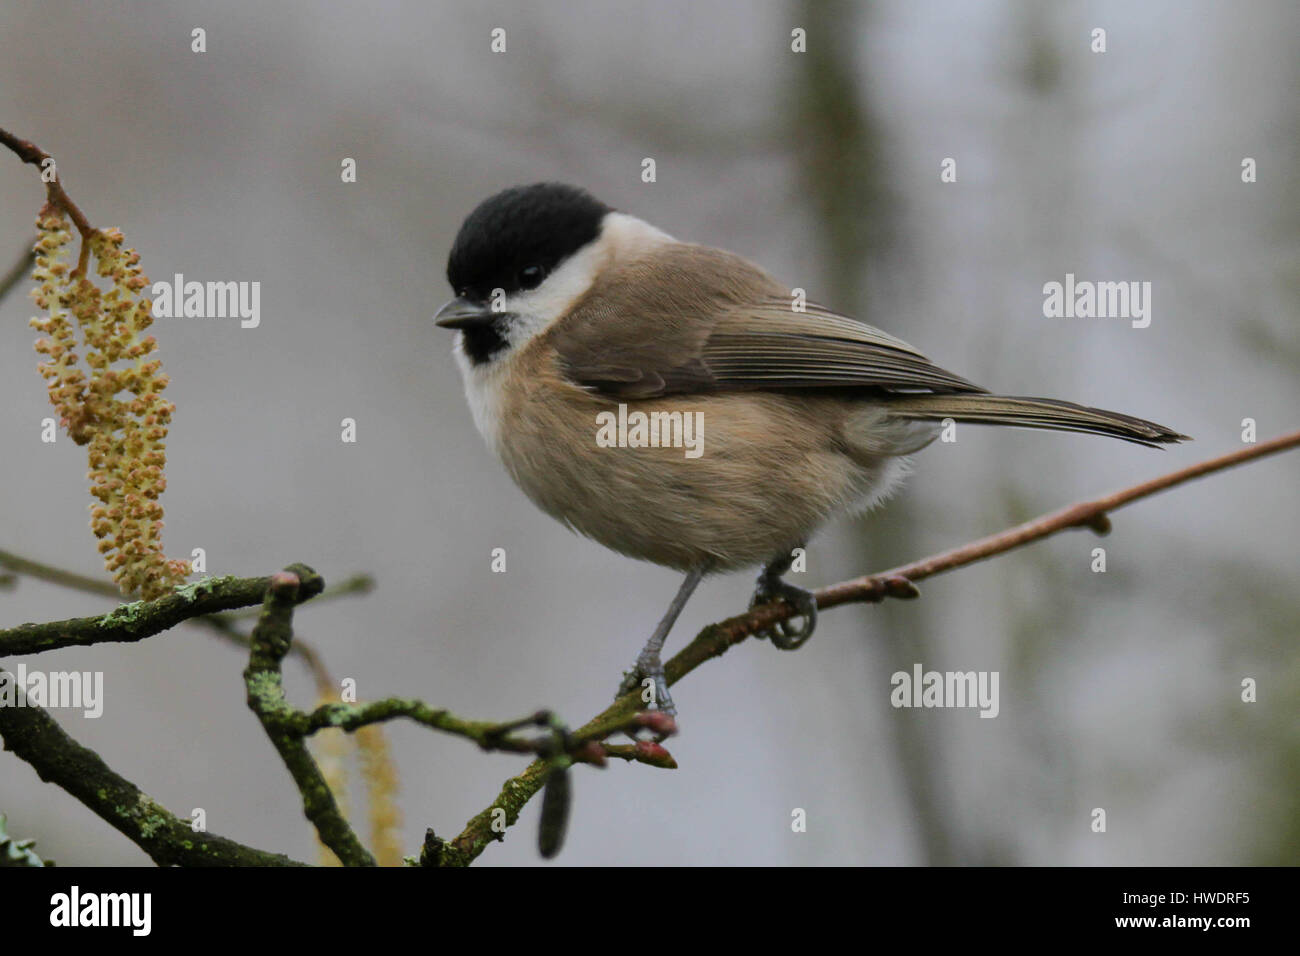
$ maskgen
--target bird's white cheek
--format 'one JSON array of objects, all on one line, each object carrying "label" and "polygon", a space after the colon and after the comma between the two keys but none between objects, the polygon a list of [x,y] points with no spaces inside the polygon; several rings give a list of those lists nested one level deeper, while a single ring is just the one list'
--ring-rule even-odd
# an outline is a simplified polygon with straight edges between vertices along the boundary
[{"label": "bird's white cheek", "polygon": [[465,355],[458,340],[455,356],[464,381],[466,397],[476,427],[493,451],[499,454],[499,443],[501,412],[501,392],[505,375],[501,360],[475,366]]}]

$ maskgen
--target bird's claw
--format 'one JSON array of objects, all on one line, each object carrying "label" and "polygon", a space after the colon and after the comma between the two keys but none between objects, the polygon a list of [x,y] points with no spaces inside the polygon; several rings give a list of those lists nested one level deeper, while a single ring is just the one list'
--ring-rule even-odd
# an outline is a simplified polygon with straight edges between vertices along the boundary
[{"label": "bird's claw", "polygon": [[750,602],[751,608],[781,600],[796,611],[794,616],[755,633],[757,637],[770,639],[773,645],[782,650],[795,650],[808,640],[815,628],[817,619],[817,602],[812,592],[787,583],[778,576],[774,576],[765,571],[759,577],[754,594]]},{"label": "bird's claw", "polygon": [[[652,660],[639,658],[635,666],[630,670],[624,672],[624,678],[616,695],[616,699],[633,692],[640,693],[646,705],[654,704],[657,710],[671,717],[676,717],[676,709],[670,694],[662,662],[657,658]],[[647,690],[651,691],[650,699],[646,701],[644,695]],[[645,683],[647,679],[653,681],[652,687],[647,687]]]}]

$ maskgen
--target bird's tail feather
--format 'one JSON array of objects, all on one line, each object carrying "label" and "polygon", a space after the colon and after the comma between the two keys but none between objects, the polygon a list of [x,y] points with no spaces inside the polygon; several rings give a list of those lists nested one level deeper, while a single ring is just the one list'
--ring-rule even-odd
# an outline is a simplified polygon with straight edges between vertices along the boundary
[{"label": "bird's tail feather", "polygon": [[1183,435],[1165,426],[1124,414],[1051,399],[975,394],[944,394],[940,395],[900,395],[889,400],[888,409],[891,415],[919,420],[941,420],[947,418],[962,422],[1090,433],[1109,436],[1151,447],[1188,440],[1189,436]]}]

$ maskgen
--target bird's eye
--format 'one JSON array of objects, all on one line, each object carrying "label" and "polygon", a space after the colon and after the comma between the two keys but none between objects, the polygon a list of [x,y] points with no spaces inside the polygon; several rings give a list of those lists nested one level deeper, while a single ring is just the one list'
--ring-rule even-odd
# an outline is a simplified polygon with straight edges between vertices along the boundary
[{"label": "bird's eye", "polygon": [[530,265],[520,270],[518,274],[518,280],[520,287],[526,290],[536,288],[542,281],[545,275],[545,271],[543,267],[538,265]]}]

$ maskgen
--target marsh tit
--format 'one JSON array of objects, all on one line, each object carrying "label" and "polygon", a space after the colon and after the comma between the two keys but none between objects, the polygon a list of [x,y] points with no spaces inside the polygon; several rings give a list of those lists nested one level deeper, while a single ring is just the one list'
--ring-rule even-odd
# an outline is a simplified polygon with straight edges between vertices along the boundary
[{"label": "marsh tit", "polygon": [[817,623],[813,594],[783,581],[794,554],[825,521],[866,510],[882,500],[906,472],[905,458],[936,439],[942,420],[1092,433],[1154,447],[1186,438],[1168,427],[1122,414],[1050,399],[998,396],[935,365],[911,345],[845,315],[797,299],[769,274],[738,254],[681,241],[571,185],[544,183],[507,189],[483,201],[464,221],[450,251],[446,275],[455,295],[436,315],[437,325],[457,331],[455,352],[476,426],[522,490],[538,507],[574,530],[622,554],[685,572],[685,580],[620,688],[620,695],[652,680],[658,708],[674,713],[660,657],[666,635],[703,575],[763,564],[751,606],[781,599],[798,614],[763,634],[784,650],[799,647]]}]

